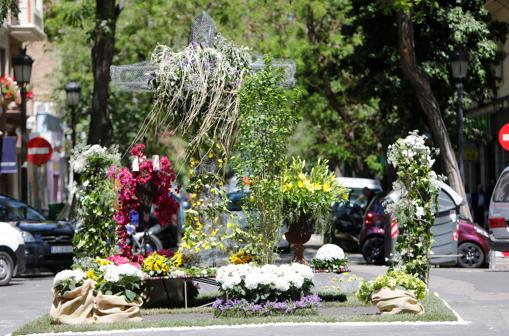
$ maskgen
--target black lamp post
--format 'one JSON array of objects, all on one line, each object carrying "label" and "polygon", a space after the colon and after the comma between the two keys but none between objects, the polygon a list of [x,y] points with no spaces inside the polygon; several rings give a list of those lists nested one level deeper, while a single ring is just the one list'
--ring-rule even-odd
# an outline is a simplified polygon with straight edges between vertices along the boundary
[{"label": "black lamp post", "polygon": [[73,149],[76,144],[76,113],[75,108],[79,105],[81,92],[81,87],[79,83],[74,81],[71,81],[65,85],[66,96],[67,100],[67,104],[71,109],[71,119],[72,139],[72,143]]},{"label": "black lamp post", "polygon": [[463,159],[464,153],[464,128],[463,105],[463,80],[466,78],[468,70],[468,55],[463,48],[458,48],[451,57],[451,65],[453,78],[456,80],[456,87],[458,92],[457,105],[458,138],[458,161],[461,177],[464,183],[464,163]]},{"label": "black lamp post", "polygon": [[20,111],[21,113],[21,200],[26,203],[28,201],[27,188],[27,142],[28,136],[26,128],[26,104],[27,100],[26,95],[26,84],[30,83],[33,60],[30,56],[26,54],[26,49],[20,49],[19,53],[12,59],[14,75],[20,89],[21,97]]}]

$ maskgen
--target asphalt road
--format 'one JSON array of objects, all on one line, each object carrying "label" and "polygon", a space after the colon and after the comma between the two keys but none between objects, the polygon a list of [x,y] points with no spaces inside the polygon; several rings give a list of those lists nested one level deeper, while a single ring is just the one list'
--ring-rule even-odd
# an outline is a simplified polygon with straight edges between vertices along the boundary
[{"label": "asphalt road", "polygon": [[[468,325],[410,325],[332,326],[323,325],[303,326],[273,326],[218,329],[173,330],[132,331],[114,334],[118,335],[180,335],[184,336],[205,335],[231,336],[240,334],[244,336],[277,335],[374,335],[445,335],[450,336],[459,335],[463,336],[474,335],[509,335],[509,272],[496,272],[485,269],[468,270],[456,268],[434,268],[431,272],[430,288],[439,293],[464,320],[470,322]],[[0,335],[4,335],[12,331],[18,326],[48,311],[51,303],[51,292],[52,278],[47,276],[15,279],[10,286],[0,287]],[[364,278],[372,278],[386,270],[382,267],[354,264],[352,273]],[[326,275],[318,275],[317,287],[334,285]],[[357,256],[349,258],[354,262],[361,259]]]}]

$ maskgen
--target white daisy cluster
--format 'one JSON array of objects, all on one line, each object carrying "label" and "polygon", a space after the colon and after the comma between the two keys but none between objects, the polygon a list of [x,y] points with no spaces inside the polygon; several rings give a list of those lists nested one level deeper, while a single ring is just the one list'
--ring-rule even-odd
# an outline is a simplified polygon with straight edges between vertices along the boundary
[{"label": "white daisy cluster", "polygon": [[216,281],[220,284],[222,290],[227,291],[232,290],[235,286],[240,286],[250,291],[256,290],[262,287],[282,292],[286,292],[292,288],[301,289],[305,283],[313,282],[313,273],[310,267],[301,264],[293,263],[295,264],[277,266],[268,264],[260,267],[250,264],[230,265],[219,268],[217,271]]},{"label": "white daisy cluster", "polygon": [[65,281],[73,279],[77,282],[79,282],[85,278],[86,276],[84,272],[80,270],[64,270],[56,274],[53,283],[54,287],[55,286]]},{"label": "white daisy cluster", "polygon": [[74,172],[78,173],[82,173],[86,169],[89,162],[90,158],[100,158],[105,161],[109,162],[108,166],[112,164],[120,161],[120,155],[115,146],[110,149],[101,146],[97,144],[93,145],[81,146],[76,146],[71,157],[70,161]]},{"label": "white daisy cluster", "polygon": [[326,244],[321,247],[318,250],[315,257],[317,260],[331,261],[335,259],[343,259],[346,257],[342,248],[334,244]]},{"label": "white daisy cluster", "polygon": [[136,277],[140,279],[144,277],[144,273],[136,267],[132,265],[128,264],[123,264],[118,266],[111,264],[100,267],[104,273],[104,279],[108,282],[114,283],[120,281],[123,276],[129,276]]}]

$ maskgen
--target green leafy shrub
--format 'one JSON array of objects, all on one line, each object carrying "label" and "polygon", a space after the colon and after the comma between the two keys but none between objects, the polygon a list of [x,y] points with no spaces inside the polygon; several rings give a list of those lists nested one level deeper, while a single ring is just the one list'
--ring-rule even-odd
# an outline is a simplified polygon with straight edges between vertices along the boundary
[{"label": "green leafy shrub", "polygon": [[418,300],[422,300],[427,292],[426,284],[418,278],[402,271],[390,271],[385,274],[378,276],[374,281],[362,281],[356,294],[356,295],[359,300],[367,303],[371,301],[372,294],[378,290],[383,288],[398,289],[404,289],[413,292]]},{"label": "green leafy shrub", "polygon": [[112,180],[107,177],[107,171],[110,166],[118,164],[120,160],[120,156],[116,147],[106,148],[96,145],[91,146],[76,147],[71,158],[71,164],[75,173],[79,174],[79,185],[76,190],[76,202],[78,225],[73,239],[74,253],[77,258],[87,257],[106,257],[110,255],[115,245],[116,237],[115,229],[117,224],[112,220],[115,213],[114,204],[116,197]]}]

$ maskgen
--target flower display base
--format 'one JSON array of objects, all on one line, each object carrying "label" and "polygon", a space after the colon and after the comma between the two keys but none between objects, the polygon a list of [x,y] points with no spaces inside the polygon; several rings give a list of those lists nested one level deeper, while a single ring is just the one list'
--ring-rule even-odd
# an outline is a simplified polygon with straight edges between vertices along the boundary
[{"label": "flower display base", "polygon": [[338,268],[333,270],[327,269],[312,268],[313,272],[316,273],[332,273],[339,274],[351,272],[351,270],[350,266],[341,266]]},{"label": "flower display base", "polygon": [[382,289],[375,291],[372,296],[372,302],[378,309],[382,315],[391,315],[401,313],[424,314],[424,308],[422,304],[418,302],[415,296],[412,292],[398,289],[382,288]]},{"label": "flower display base", "polygon": [[97,294],[94,315],[94,321],[97,323],[110,323],[130,320],[128,321],[137,322],[142,320],[140,312],[140,307],[142,304],[141,298],[132,302],[128,302],[123,296]]},{"label": "flower display base", "polygon": [[54,290],[54,297],[51,309],[50,310],[50,317],[53,322],[63,324],[88,324],[94,322],[94,307],[95,303],[94,292],[93,294],[95,283],[91,280],[87,280],[80,286],[72,290],[67,292],[63,295],[58,295]]},{"label": "flower display base", "polygon": [[144,279],[144,286],[145,290],[144,292],[146,300],[143,306],[145,308],[158,308],[181,307],[187,307],[189,303],[193,300],[197,293],[197,289],[194,285],[192,280],[194,279],[209,278],[207,277],[193,277],[185,278],[156,277],[152,278]]}]

